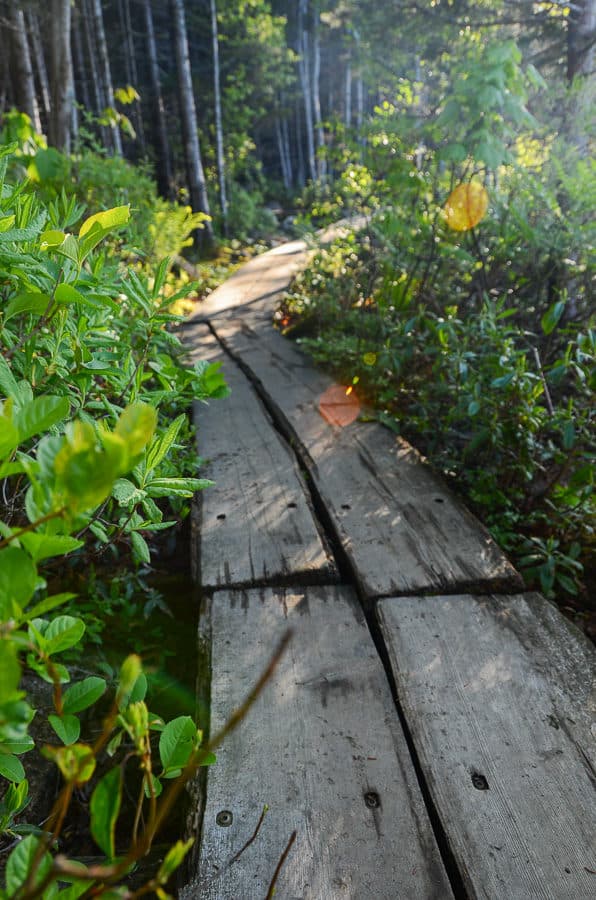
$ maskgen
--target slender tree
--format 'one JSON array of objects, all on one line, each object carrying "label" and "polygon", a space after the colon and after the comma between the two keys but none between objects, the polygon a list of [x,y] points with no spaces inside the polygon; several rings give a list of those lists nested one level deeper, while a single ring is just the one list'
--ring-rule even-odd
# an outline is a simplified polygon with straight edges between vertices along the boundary
[{"label": "slender tree", "polygon": [[12,55],[14,79],[14,91],[20,110],[29,116],[35,129],[39,132],[41,131],[41,123],[35,85],[34,74],[28,38],[24,12],[20,7],[13,5],[10,14]]},{"label": "slender tree", "polygon": [[[111,69],[105,33],[101,0],[92,0],[92,11],[97,47],[100,77],[102,81],[107,108],[114,110],[115,104]],[[116,154],[122,155],[122,142],[119,128],[117,122],[111,121],[109,127],[113,148]]]},{"label": "slender tree", "polygon": [[73,120],[74,88],[72,74],[71,43],[71,16],[72,8],[70,0],[52,0],[51,17],[51,114],[48,126],[48,138],[52,145],[66,152],[70,152]]},{"label": "slender tree", "polygon": [[166,121],[165,107],[162,93],[160,73],[159,69],[151,0],[143,0],[147,54],[151,87],[153,118],[156,142],[157,158],[156,174],[158,186],[162,196],[171,198],[173,194],[173,177],[171,153]]},{"label": "slender tree", "polygon": [[37,78],[39,103],[40,109],[47,128],[51,113],[51,102],[50,83],[46,64],[45,53],[41,33],[38,14],[36,10],[29,9],[26,14],[26,22],[33,52],[32,57]]},{"label": "slender tree", "polygon": [[[192,207],[209,215],[210,209],[199,141],[195,102],[193,90],[184,5],[183,0],[171,0],[181,108],[181,114],[188,179],[188,184]],[[207,221],[204,231],[207,242],[212,243],[213,233],[211,222]]]},{"label": "slender tree", "polygon": [[214,88],[215,123],[216,143],[216,155],[219,180],[220,200],[224,234],[227,235],[228,213],[228,208],[226,188],[226,170],[224,150],[222,113],[219,53],[219,43],[216,0],[210,0],[211,29],[212,41]]}]

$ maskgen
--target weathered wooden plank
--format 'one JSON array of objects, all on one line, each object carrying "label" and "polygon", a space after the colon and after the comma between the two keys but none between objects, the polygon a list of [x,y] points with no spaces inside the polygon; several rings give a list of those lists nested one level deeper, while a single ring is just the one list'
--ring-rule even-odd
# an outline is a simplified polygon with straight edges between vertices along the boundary
[{"label": "weathered wooden plank", "polygon": [[378,604],[378,615],[397,683],[398,692],[419,757],[457,862],[473,898],[575,900],[596,896],[595,710],[594,682],[596,653],[588,641],[539,595],[507,597],[439,597],[387,599]]},{"label": "weathered wooden plank", "polygon": [[340,540],[357,573],[364,593],[369,596],[480,589],[509,590],[521,589],[522,580],[483,527],[450,492],[443,480],[437,477],[409,444],[376,423],[355,423],[342,430],[327,423],[318,412],[318,400],[332,380],[312,368],[303,353],[272,328],[269,303],[257,303],[243,311],[242,318],[227,317],[213,323],[219,337],[252,373],[280,420],[286,420],[304,450],[313,480],[331,517]]},{"label": "weathered wooden plank", "polygon": [[193,547],[200,547],[197,578],[204,587],[229,586],[320,579],[334,579],[335,566],[318,529],[310,502],[294,456],[274,428],[260,401],[246,378],[225,354],[206,325],[194,325],[192,332],[193,355],[208,361],[222,361],[224,374],[231,389],[230,397],[211,405],[196,403],[194,409],[200,455],[209,460],[201,474],[214,480],[216,485],[203,493],[194,511],[198,525]]},{"label": "weathered wooden plank", "polygon": [[[292,640],[272,679],[246,719],[219,750],[217,764],[209,770],[201,846],[196,877],[180,895],[187,900],[257,900],[265,897],[278,861],[294,829],[298,835],[279,877],[275,896],[305,900],[335,900],[341,898],[388,900],[448,900],[452,895],[426,814],[383,670],[359,608],[349,588],[329,586],[293,591],[215,592],[212,603],[213,659],[211,733],[223,725],[264,669],[273,648],[287,628],[294,629]],[[234,857],[252,836],[265,804],[269,808],[255,841],[232,863]]]}]

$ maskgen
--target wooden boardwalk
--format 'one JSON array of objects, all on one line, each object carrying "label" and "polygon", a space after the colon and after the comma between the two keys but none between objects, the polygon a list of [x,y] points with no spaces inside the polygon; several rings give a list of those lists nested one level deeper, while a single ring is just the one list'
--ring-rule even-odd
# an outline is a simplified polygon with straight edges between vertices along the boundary
[{"label": "wooden boardwalk", "polygon": [[225,743],[208,775],[192,820],[197,842],[192,871],[179,897],[212,900],[264,900],[292,834],[297,834],[277,875],[274,895],[282,900],[446,900],[453,898],[584,900],[596,897],[596,711],[594,647],[540,595],[524,593],[522,580],[485,531],[411,447],[377,424],[359,422],[342,429],[328,424],[318,412],[318,400],[331,382],[270,325],[276,299],[308,257],[307,245],[297,240],[252,260],[210,296],[184,330],[190,353],[200,359],[221,360],[233,393],[227,401],[195,408],[199,450],[217,487],[203,493],[194,511],[196,578],[203,588],[201,647],[210,657],[210,732],[222,727],[259,677],[281,635],[291,628],[294,635],[274,675],[248,716]]}]

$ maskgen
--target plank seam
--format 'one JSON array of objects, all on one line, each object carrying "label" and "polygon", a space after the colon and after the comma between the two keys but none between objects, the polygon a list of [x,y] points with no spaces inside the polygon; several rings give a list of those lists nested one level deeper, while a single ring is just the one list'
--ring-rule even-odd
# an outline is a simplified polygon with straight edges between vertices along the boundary
[{"label": "plank seam", "polygon": [[316,465],[289,422],[267,392],[261,382],[247,364],[236,354],[218,334],[211,322],[206,323],[226,354],[238,365],[253,386],[270,416],[276,429],[294,454],[305,476],[305,485],[310,492],[314,511],[333,554],[341,582],[353,586],[363,611],[367,625],[388,681],[399,722],[402,728],[420,791],[424,802],[435,839],[455,900],[471,900],[466,889],[446,832],[429,788],[398,696],[397,689],[389,661],[389,655],[374,615],[374,603],[365,596],[360,580],[341,542],[331,515],[327,509],[310,472]]}]

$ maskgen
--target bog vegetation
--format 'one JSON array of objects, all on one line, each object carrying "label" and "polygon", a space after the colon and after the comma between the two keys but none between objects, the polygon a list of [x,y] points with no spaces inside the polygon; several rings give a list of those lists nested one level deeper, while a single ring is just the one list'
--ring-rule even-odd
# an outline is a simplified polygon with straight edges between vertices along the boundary
[{"label": "bog vegetation", "polygon": [[[187,413],[193,401],[217,402],[228,390],[216,365],[186,365],[177,331],[180,310],[216,285],[246,246],[318,226],[351,213],[367,213],[367,227],[317,251],[276,314],[277,322],[389,427],[414,442],[464,495],[533,586],[588,621],[594,572],[594,410],[596,339],[594,315],[594,4],[459,1],[363,4],[350,0],[215,0],[200,4],[121,0],[62,0],[49,4],[0,2],[0,97],[0,479],[0,859],[6,871],[0,897],[164,896],[190,845],[176,840],[147,875],[134,875],[192,769],[215,761],[193,717],[156,715],[151,676],[135,652],[116,663],[107,652],[106,619],[117,607],[144,649],[162,599],[149,580],[161,537],[187,516],[192,495],[210,485],[201,476]],[[60,773],[61,786],[44,821],[27,816],[29,777],[42,757]],[[96,854],[83,865],[79,846],[66,836],[74,797]]]}]

